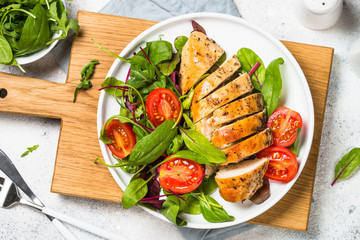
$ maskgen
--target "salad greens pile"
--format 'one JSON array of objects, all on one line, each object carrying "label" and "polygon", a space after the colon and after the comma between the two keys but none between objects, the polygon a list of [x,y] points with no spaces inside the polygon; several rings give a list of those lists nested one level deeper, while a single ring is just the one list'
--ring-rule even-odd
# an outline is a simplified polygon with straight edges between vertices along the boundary
[{"label": "salad greens pile", "polygon": [[[105,51],[119,58],[124,62],[131,63],[127,78],[123,81],[110,77],[103,82],[101,89],[114,96],[120,107],[119,114],[112,117],[106,121],[100,132],[100,140],[109,145],[112,141],[106,134],[105,128],[113,119],[117,119],[122,123],[130,123],[136,136],[136,144],[129,155],[122,159],[113,156],[119,163],[109,167],[120,167],[123,171],[134,174],[122,197],[123,208],[129,208],[137,204],[156,210],[156,209],[174,223],[180,226],[187,225],[181,217],[181,213],[196,214],[202,214],[207,221],[212,222],[234,221],[234,217],[228,215],[221,205],[209,195],[216,189],[217,185],[213,176],[203,181],[198,189],[182,195],[163,190],[164,195],[160,195],[161,188],[157,179],[158,175],[157,168],[164,162],[174,158],[185,158],[203,164],[215,165],[226,161],[226,157],[219,149],[215,147],[200,133],[196,131],[189,110],[193,94],[193,89],[186,95],[181,96],[177,78],[179,67],[181,51],[188,38],[183,36],[175,38],[174,45],[177,52],[173,53],[173,45],[169,42],[161,39],[149,42],[130,58],[122,58],[102,47],[94,41],[95,44]],[[145,102],[150,92],[158,88],[167,88],[174,92],[180,101],[181,105],[181,113],[178,119],[165,121],[159,126],[155,128],[151,122],[146,112]],[[212,69],[208,74],[217,69]]]},{"label": "salad greens pile", "polygon": [[[59,0],[0,0],[0,64],[5,65],[17,65],[23,72],[24,70],[16,61],[16,57],[26,56],[36,52],[44,48],[57,40],[66,38],[71,28],[77,35],[79,27],[77,20],[71,19],[67,19],[68,11],[65,11],[63,3]],[[52,37],[55,33],[61,33],[59,37],[53,38]]]}]

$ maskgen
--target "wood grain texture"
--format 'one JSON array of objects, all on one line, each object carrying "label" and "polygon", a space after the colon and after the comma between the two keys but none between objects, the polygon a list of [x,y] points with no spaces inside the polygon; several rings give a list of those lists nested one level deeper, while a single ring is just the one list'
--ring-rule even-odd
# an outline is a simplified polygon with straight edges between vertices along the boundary
[{"label": "wood grain texture", "polygon": [[[106,167],[94,164],[94,160],[101,155],[96,126],[97,108],[100,86],[115,58],[96,47],[90,40],[93,39],[112,52],[119,53],[135,37],[155,23],[150,21],[79,11],[78,16],[81,28],[79,36],[75,37],[73,45],[68,76],[65,84],[57,83],[0,73],[0,87],[8,89],[8,96],[0,101],[0,112],[33,115],[61,119],[61,129],[51,191],[56,193],[116,202],[121,202],[122,192]],[[290,42],[282,42],[292,52],[302,68],[307,78],[313,98],[315,109],[315,128],[314,139],[310,155],[303,172],[293,187],[282,200],[266,212],[250,221],[252,223],[260,224],[297,230],[306,231],[308,220],[319,146],[329,78],[333,53],[333,49],[329,48]],[[83,66],[96,57],[99,61],[92,79],[93,87],[89,90],[79,92],[76,104],[72,103],[74,90],[80,79],[80,72]],[[117,33],[115,38],[113,34],[115,28]]]}]

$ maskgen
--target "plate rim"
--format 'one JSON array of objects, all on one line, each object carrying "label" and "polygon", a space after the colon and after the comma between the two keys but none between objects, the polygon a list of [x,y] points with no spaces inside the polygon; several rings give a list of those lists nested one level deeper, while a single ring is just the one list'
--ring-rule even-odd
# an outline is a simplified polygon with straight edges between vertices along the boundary
[{"label": "plate rim", "polygon": [[[181,15],[165,20],[154,25],[147,29],[132,40],[121,52],[118,56],[125,56],[140,43],[142,38],[161,27],[175,22],[189,20],[197,18],[217,18],[223,20],[236,22],[239,24],[244,25],[259,33],[278,47],[285,56],[289,59],[291,64],[300,78],[305,91],[306,98],[309,102],[311,107],[309,110],[310,114],[310,118],[308,124],[308,137],[310,141],[304,150],[304,162],[299,169],[300,173],[292,181],[287,183],[286,187],[281,194],[278,195],[273,202],[269,203],[265,207],[258,210],[253,213],[244,221],[237,221],[217,223],[189,223],[184,227],[200,229],[212,229],[233,226],[248,221],[260,215],[268,210],[282,199],[289,191],[293,186],[301,174],[309,157],[314,135],[314,128],[315,120],[313,100],[310,89],[305,76],[300,66],[295,58],[282,42],[260,27],[248,22],[241,18],[234,16],[221,13],[205,12],[201,12],[197,13],[192,13]],[[102,114],[102,105],[106,96],[104,91],[102,91],[99,96],[97,115],[97,130],[99,135],[102,125]],[[121,189],[125,189],[126,185],[121,181],[116,171],[112,168],[108,168],[112,176]],[[158,212],[149,209],[141,206],[140,207],[152,215],[165,221],[170,222],[169,220]],[[117,58],[112,65],[108,72],[107,77],[113,76],[121,61]],[[106,163],[111,164],[105,156],[107,155],[105,145],[99,139],[99,142],[102,154]]]}]

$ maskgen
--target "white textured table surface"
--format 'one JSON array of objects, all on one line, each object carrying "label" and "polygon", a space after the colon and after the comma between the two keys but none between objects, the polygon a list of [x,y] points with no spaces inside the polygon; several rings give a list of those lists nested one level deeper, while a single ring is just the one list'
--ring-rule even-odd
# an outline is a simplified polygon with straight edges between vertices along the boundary
[{"label": "white textured table surface", "polygon": [[[349,47],[360,35],[360,2],[345,0],[344,11],[338,23],[330,29],[322,31],[315,31],[304,28],[295,18],[291,1],[275,0],[269,1],[235,0],[242,18],[265,29],[279,39],[333,47],[335,52],[327,102],[316,178],[308,232],[299,232],[262,226],[257,227],[230,239],[360,239],[360,187],[359,189],[360,173],[355,174],[351,179],[338,182],[334,187],[330,186],[333,176],[334,167],[339,158],[353,147],[360,146],[360,120],[359,113],[360,93],[360,80],[352,73],[349,63]],[[120,204],[77,198],[50,193],[50,188],[60,127],[60,122],[56,120],[32,117],[0,114],[0,148],[9,155],[32,189],[47,206],[104,228],[118,232],[132,239],[184,239],[176,227],[155,218],[136,207],[129,210],[123,210]],[[0,209],[0,239],[61,239],[63,238],[44,216],[30,208],[21,205],[8,210]],[[29,76],[60,82],[64,82],[66,77],[50,53],[45,59],[26,67]],[[74,17],[77,10],[98,11],[109,1],[85,0],[65,3],[71,11],[70,16]],[[82,239],[98,239],[93,236],[74,228],[68,227]],[[39,149],[24,158],[19,157],[27,148],[36,144],[40,145]],[[0,70],[20,74],[16,68],[0,66]]]}]

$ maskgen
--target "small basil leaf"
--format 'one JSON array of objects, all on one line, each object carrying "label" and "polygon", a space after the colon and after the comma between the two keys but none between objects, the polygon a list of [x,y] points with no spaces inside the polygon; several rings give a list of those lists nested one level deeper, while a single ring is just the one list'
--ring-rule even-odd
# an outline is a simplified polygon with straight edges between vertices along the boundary
[{"label": "small basil leaf", "polygon": [[177,133],[177,128],[172,128],[175,122],[172,120],[167,120],[159,126],[150,134],[140,140],[135,146],[132,151],[130,155],[129,164],[137,166],[138,165],[148,164],[158,159],[166,150],[170,144]]},{"label": "small basil leaf", "polygon": [[243,71],[249,72],[256,63],[259,61],[260,65],[255,71],[253,75],[252,73],[251,80],[253,85],[256,90],[261,91],[261,88],[258,82],[258,79],[262,85],[263,84],[265,80],[265,68],[263,63],[260,57],[254,52],[250,49],[246,48],[241,48],[237,53],[236,55],[239,60],[241,64],[241,66],[240,70],[245,70]]},{"label": "small basil leaf", "polygon": [[122,204],[125,209],[128,209],[135,205],[135,204],[143,198],[144,198],[147,193],[148,189],[147,185],[147,181],[144,180],[140,178],[137,178],[130,182],[126,189],[125,190],[122,197]]},{"label": "small basil leaf", "polygon": [[261,90],[264,100],[267,112],[268,117],[270,116],[277,107],[279,99],[281,94],[282,88],[282,80],[279,66],[285,62],[282,58],[277,58],[270,63],[266,70],[265,79],[265,81]]},{"label": "small basil leaf", "polygon": [[203,216],[208,222],[213,222],[215,223],[220,222],[233,221],[235,218],[233,216],[229,216],[225,210],[221,207],[217,207],[217,206],[221,206],[216,200],[211,197],[207,195],[202,195],[205,201],[204,202],[201,198],[200,205],[200,209]]},{"label": "small basil leaf", "polygon": [[220,150],[210,143],[210,141],[204,136],[200,133],[196,131],[192,130],[183,130],[182,129],[181,134],[187,147],[194,152],[202,156],[207,159],[210,163],[222,163],[226,162],[226,156]]},{"label": "small basil leaf", "polygon": [[342,157],[342,158],[337,164],[335,170],[335,178],[332,184],[332,185],[339,179],[343,179],[349,176],[354,170],[356,168],[360,165],[360,148],[353,148],[349,153]]}]

